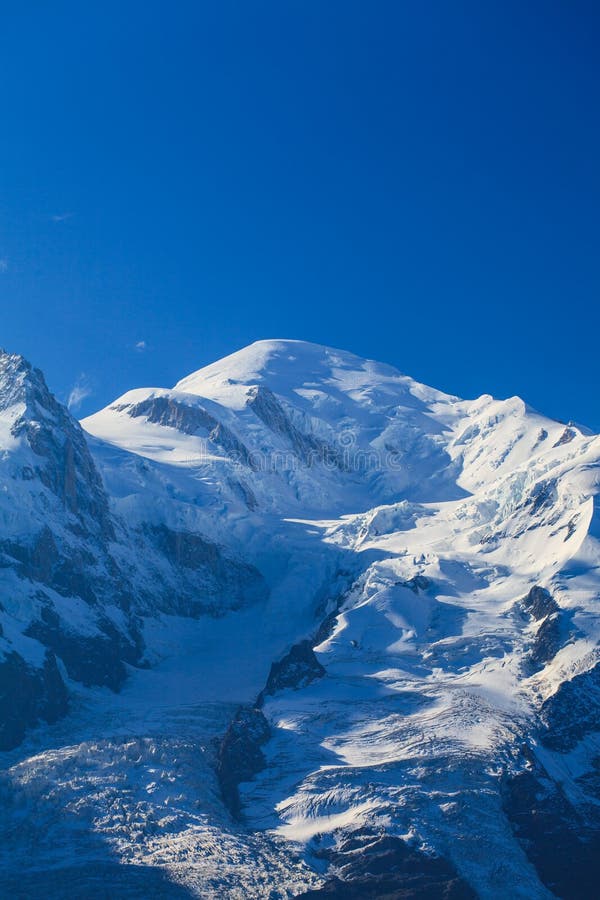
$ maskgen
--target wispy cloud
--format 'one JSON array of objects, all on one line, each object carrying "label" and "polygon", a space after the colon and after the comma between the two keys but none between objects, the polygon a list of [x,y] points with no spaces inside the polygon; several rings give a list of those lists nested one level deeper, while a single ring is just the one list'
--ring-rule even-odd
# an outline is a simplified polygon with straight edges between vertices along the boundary
[{"label": "wispy cloud", "polygon": [[4,273],[8,271],[9,266],[8,264],[8,260],[5,258],[0,258],[0,273]]},{"label": "wispy cloud", "polygon": [[69,410],[73,412],[77,411],[85,399],[92,394],[92,389],[88,379],[84,372],[82,373],[71,388],[67,401],[67,406]]},{"label": "wispy cloud", "polygon": [[135,349],[139,352],[144,352],[147,348],[147,344],[145,340],[139,340],[135,345]]},{"label": "wispy cloud", "polygon": [[64,212],[66,213],[54,214],[49,217],[53,222],[58,223],[65,221],[73,217],[75,213],[69,212]]}]

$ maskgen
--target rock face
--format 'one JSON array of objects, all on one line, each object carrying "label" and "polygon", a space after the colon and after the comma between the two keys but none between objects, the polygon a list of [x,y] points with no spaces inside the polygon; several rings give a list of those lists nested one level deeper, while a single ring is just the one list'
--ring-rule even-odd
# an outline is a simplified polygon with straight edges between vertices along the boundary
[{"label": "rock face", "polygon": [[522,609],[535,623],[536,631],[527,662],[531,671],[539,671],[555,657],[566,637],[563,633],[565,629],[561,619],[560,609],[548,590],[536,585],[532,587],[528,594],[521,602]]},{"label": "rock face", "polygon": [[596,894],[598,881],[598,858],[600,851],[600,829],[597,813],[593,808],[586,810],[573,806],[559,786],[538,764],[530,771],[523,772],[507,780],[504,790],[504,807],[517,836],[544,883],[554,896],[576,900],[585,900]]},{"label": "rock face", "polygon": [[168,566],[166,576],[156,572],[154,589],[147,601],[149,610],[153,611],[162,610],[179,615],[194,617],[206,614],[220,616],[228,612],[265,599],[268,594],[268,587],[262,575],[254,566],[228,555],[221,547],[198,534],[169,528],[165,523],[157,526],[151,525],[144,528],[144,541],[148,543],[145,551],[150,559],[158,559],[162,567]]},{"label": "rock face", "polygon": [[541,739],[548,748],[565,753],[575,749],[581,740],[600,731],[600,662],[596,662],[589,670],[576,675],[570,680],[563,682],[554,694],[544,702],[541,711],[541,718],[544,728],[541,734]]},{"label": "rock face", "polygon": [[204,408],[196,403],[192,405],[166,396],[158,396],[124,407],[132,418],[144,417],[148,422],[173,428],[184,434],[193,435],[203,429],[211,442],[222,449],[232,458],[251,468],[255,467],[248,450],[229,428],[219,421]]},{"label": "rock face", "polygon": [[264,768],[266,763],[262,748],[270,736],[270,727],[260,709],[255,707],[249,707],[238,710],[219,746],[217,760],[217,773],[224,803],[235,818],[240,816],[242,807],[239,792],[239,785],[243,782],[249,781]]},{"label": "rock face", "polygon": [[9,750],[19,745],[25,736],[26,728],[41,720],[51,724],[65,714],[68,708],[68,695],[62,678],[58,670],[54,654],[46,653],[42,666],[38,668],[28,666],[20,655],[14,652],[6,655],[0,663],[0,750]]},{"label": "rock face", "polygon": [[323,887],[299,895],[306,900],[315,900],[355,898],[359,900],[443,900],[476,900],[477,896],[471,887],[459,876],[454,867],[448,860],[411,849],[404,840],[387,835],[374,833],[364,829],[342,840],[335,849],[316,851],[316,856],[327,861],[337,874],[325,882]]},{"label": "rock face", "polygon": [[324,676],[327,672],[317,659],[312,646],[312,642],[307,639],[293,646],[287,654],[279,661],[272,663],[264,694],[274,694],[278,691],[289,688],[296,689],[303,687]]},{"label": "rock face", "polygon": [[135,662],[140,656],[140,640],[135,621],[129,612],[131,596],[120,579],[109,548],[116,537],[106,494],[81,427],[49,392],[42,374],[17,355],[0,354],[0,417],[4,430],[4,451],[0,465],[3,488],[0,504],[3,528],[0,537],[1,570],[0,619],[3,625],[0,640],[3,703],[11,709],[8,721],[4,720],[4,746],[15,746],[22,738],[26,727],[40,720],[53,721],[68,708],[63,673],[89,684],[108,684],[116,689],[125,675],[123,661]]},{"label": "rock face", "polygon": [[263,385],[250,388],[247,405],[266,426],[269,430],[289,443],[291,449],[304,465],[310,467],[320,464],[332,466],[343,470],[347,467],[342,450],[328,443],[314,434],[309,430],[303,430],[296,425],[282,404],[276,397],[270,389]]},{"label": "rock face", "polygon": [[113,535],[108,509],[108,502],[82,430],[65,408],[59,404],[48,390],[42,373],[21,357],[0,352],[0,410],[16,446],[30,451],[23,454],[21,467],[11,467],[11,476],[28,481],[38,479],[73,517],[69,524],[73,530],[86,536],[95,535],[110,539]]}]

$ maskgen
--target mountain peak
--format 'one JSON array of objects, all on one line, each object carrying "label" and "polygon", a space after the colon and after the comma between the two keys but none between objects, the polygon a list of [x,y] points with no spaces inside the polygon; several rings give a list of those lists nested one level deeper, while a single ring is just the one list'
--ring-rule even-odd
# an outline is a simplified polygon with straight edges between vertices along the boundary
[{"label": "mountain peak", "polygon": [[113,533],[108,521],[108,507],[101,483],[81,427],[65,406],[59,403],[50,391],[41,370],[35,368],[21,355],[0,351],[0,429],[7,438],[4,471],[10,471],[20,481],[37,478],[39,484],[50,490],[71,513],[78,517],[84,531],[91,533],[102,531],[107,535]]},{"label": "mountain peak", "polygon": [[[126,863],[117,892],[139,896],[140,886],[125,881],[132,860],[162,866],[199,896],[305,896],[310,883],[338,896],[338,873],[349,883],[347,894],[378,896],[422,883],[431,894],[498,896],[497,857],[502,858],[502,882],[520,884],[522,897],[544,898],[575,859],[592,897],[597,880],[598,823],[593,808],[600,725],[598,483],[600,440],[532,412],[519,398],[462,401],[426,388],[389,366],[305,341],[261,340],[185,378],[174,388],[136,388],[83,423],[91,444],[64,407],[27,401],[29,387],[47,390],[24,360],[8,355],[0,358],[0,388],[23,390],[27,403],[0,412],[0,520],[3,524],[0,619],[0,706],[0,747],[14,746],[36,720],[63,714],[68,691],[78,698],[71,724],[38,739],[42,752],[10,768],[3,795],[4,841],[17,881],[28,864],[31,841],[22,842],[23,803],[41,854],[35,869],[43,874],[57,867],[56,849],[77,844],[85,893],[97,884],[99,838]],[[309,884],[298,881],[298,845],[305,845]],[[558,861],[548,875],[538,860],[548,853]],[[116,700],[106,694],[127,676],[128,684]],[[228,812],[244,816],[244,828],[230,828]],[[182,846],[201,866],[182,865]],[[210,856],[217,839],[226,851]],[[472,887],[457,886],[457,871]]]},{"label": "mountain peak", "polygon": [[19,403],[27,407],[35,401],[46,401],[50,394],[42,372],[31,365],[23,356],[0,349],[0,410],[7,410]]},{"label": "mountain peak", "polygon": [[[420,386],[393,366],[363,358],[351,352],[301,340],[280,339],[257,341],[185,377],[175,385],[174,390],[201,396],[239,410],[246,402],[248,388],[265,383],[276,394],[297,400],[307,390],[339,398],[344,394],[346,398],[358,396],[358,392],[394,386],[396,392],[407,393]],[[423,388],[440,398],[446,395]]]},{"label": "mountain peak", "polygon": [[351,353],[326,346],[301,340],[283,339],[266,339],[256,341],[192,373],[177,384],[176,389],[186,390],[198,380],[218,378],[222,375],[249,382],[253,380],[260,381],[271,371],[280,372],[293,366],[297,375],[312,370],[316,367],[320,369],[330,367],[332,362],[344,362],[359,367],[367,361]]}]

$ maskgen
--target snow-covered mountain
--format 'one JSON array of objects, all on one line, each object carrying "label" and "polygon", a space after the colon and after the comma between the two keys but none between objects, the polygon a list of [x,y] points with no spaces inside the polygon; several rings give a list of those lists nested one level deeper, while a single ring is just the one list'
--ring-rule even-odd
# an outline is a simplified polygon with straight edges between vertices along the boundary
[{"label": "snow-covered mountain", "polygon": [[134,389],[79,425],[51,396],[40,373],[17,356],[0,355],[0,579],[0,703],[2,875],[8,896],[44,896],[355,897],[594,897],[600,872],[600,536],[597,495],[600,489],[600,437],[539,415],[520,399],[463,401],[420,384],[388,366],[303,341],[261,341],[183,379],[173,389]]}]

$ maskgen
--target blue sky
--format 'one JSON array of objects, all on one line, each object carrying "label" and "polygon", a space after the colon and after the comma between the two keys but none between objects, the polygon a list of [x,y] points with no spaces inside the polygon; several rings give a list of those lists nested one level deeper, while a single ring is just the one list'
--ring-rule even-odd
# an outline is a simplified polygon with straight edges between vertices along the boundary
[{"label": "blue sky", "polygon": [[598,379],[600,190],[599,11],[593,2],[363,2],[320,0],[38,3],[24,1],[4,8],[0,42],[2,133],[0,143],[0,343],[39,364],[61,400],[81,385],[80,415],[92,411],[132,386],[170,385],[185,374],[258,338],[293,337],[334,345],[391,363],[420,380],[462,396],[519,394],[546,413],[600,427]]}]

